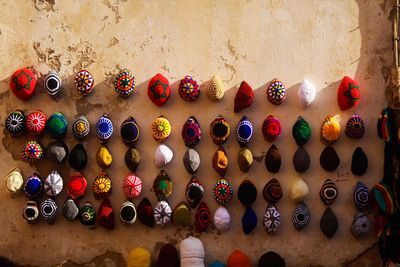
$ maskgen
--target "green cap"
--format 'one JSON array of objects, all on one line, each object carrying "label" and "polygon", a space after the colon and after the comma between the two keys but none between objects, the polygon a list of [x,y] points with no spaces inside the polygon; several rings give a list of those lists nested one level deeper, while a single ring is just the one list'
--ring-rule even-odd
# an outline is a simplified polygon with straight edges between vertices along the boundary
[{"label": "green cap", "polygon": [[47,129],[51,137],[55,138],[60,139],[64,137],[67,131],[68,122],[64,116],[61,112],[57,112],[52,115],[51,115],[46,124]]},{"label": "green cap", "polygon": [[191,215],[189,207],[185,202],[182,202],[178,204],[173,211],[172,215],[172,219],[174,224],[179,227],[185,227],[189,225],[190,225],[190,221]]},{"label": "green cap", "polygon": [[293,125],[292,132],[293,137],[298,145],[303,145],[307,143],[311,137],[312,133],[311,127],[310,126],[308,122],[303,119],[303,117],[299,116],[295,124]]}]

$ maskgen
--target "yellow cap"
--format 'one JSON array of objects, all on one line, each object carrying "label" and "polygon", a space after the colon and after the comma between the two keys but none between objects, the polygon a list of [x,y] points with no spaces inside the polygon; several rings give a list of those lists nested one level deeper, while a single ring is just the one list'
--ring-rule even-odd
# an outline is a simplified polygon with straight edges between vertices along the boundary
[{"label": "yellow cap", "polygon": [[127,267],[151,267],[151,256],[150,252],[146,249],[142,247],[137,247],[131,251],[128,257],[128,260]]}]

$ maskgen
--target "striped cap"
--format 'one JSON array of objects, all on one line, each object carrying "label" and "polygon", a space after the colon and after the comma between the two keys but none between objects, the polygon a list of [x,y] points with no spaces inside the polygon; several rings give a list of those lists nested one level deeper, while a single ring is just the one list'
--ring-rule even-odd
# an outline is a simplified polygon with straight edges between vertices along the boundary
[{"label": "striped cap", "polygon": [[362,182],[358,181],[354,187],[353,198],[354,203],[357,210],[362,211],[368,209],[369,205],[369,196],[368,187],[364,184]]},{"label": "striped cap", "polygon": [[332,180],[328,179],[323,183],[323,184],[320,190],[320,198],[326,205],[330,205],[333,204],[337,197],[338,193],[338,189],[336,185]]},{"label": "striped cap", "polygon": [[292,218],[292,222],[296,230],[300,231],[308,225],[310,221],[310,214],[309,210],[306,205],[302,202],[299,203],[299,204],[294,210]]}]

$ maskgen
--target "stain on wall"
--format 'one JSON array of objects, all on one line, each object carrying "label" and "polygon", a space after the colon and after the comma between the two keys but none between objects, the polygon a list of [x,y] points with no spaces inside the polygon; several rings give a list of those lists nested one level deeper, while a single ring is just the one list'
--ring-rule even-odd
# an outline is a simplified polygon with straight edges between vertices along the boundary
[{"label": "stain on wall", "polygon": [[[378,112],[385,106],[385,89],[390,79],[391,51],[390,1],[343,0],[337,1],[293,0],[242,1],[154,1],[112,0],[97,1],[81,0],[35,0],[28,1],[0,1],[2,12],[0,19],[0,115],[1,127],[9,111],[19,108],[28,112],[41,108],[47,115],[61,110],[71,122],[77,114],[86,114],[92,124],[105,112],[109,115],[117,129],[108,146],[114,158],[113,166],[107,171],[113,182],[114,190],[110,199],[116,211],[125,199],[120,189],[123,177],[129,172],[122,159],[127,149],[121,141],[118,128],[129,115],[135,116],[141,129],[141,138],[137,147],[143,158],[137,173],[144,182],[143,194],[155,204],[156,198],[150,187],[159,170],[153,164],[153,154],[157,145],[150,135],[150,125],[153,119],[163,113],[171,122],[174,130],[167,143],[175,152],[173,161],[165,168],[174,181],[174,191],[170,199],[172,208],[184,199],[184,190],[190,177],[185,171],[182,161],[185,148],[180,136],[181,126],[190,115],[195,115],[203,128],[203,139],[197,149],[203,162],[197,175],[206,189],[205,200],[213,213],[217,207],[210,190],[219,177],[212,169],[210,157],[217,149],[208,134],[208,125],[220,113],[234,126],[245,113],[253,123],[255,134],[249,146],[255,156],[255,163],[248,174],[241,173],[235,162],[239,147],[233,135],[225,146],[230,162],[227,175],[236,191],[242,179],[253,180],[260,192],[253,207],[258,216],[258,228],[247,237],[242,233],[241,220],[244,210],[236,196],[228,207],[233,221],[230,232],[221,234],[212,227],[206,233],[196,234],[193,228],[179,229],[171,225],[164,229],[159,228],[149,229],[137,222],[131,228],[118,224],[113,232],[98,227],[92,231],[76,222],[66,222],[60,213],[54,226],[42,222],[30,226],[22,219],[21,210],[26,200],[24,196],[12,199],[2,190],[0,194],[1,222],[0,250],[2,255],[24,266],[123,266],[130,249],[140,245],[152,250],[155,260],[161,245],[168,241],[176,245],[191,233],[204,241],[208,263],[216,259],[225,260],[236,247],[250,255],[254,264],[265,251],[273,250],[282,255],[290,266],[378,266],[376,239],[371,235],[359,241],[350,235],[349,230],[355,210],[352,204],[352,188],[358,179],[371,186],[382,177],[383,145],[376,137],[375,126]],[[289,187],[298,177],[292,165],[292,158],[297,147],[291,136],[291,128],[299,114],[311,123],[314,133],[306,149],[310,153],[312,162],[310,170],[301,176],[310,187],[310,193],[305,202],[311,210],[312,217],[310,225],[300,233],[291,225],[291,214],[295,206],[288,198]],[[366,137],[356,142],[343,135],[335,147],[343,162],[335,173],[325,173],[319,165],[319,156],[324,146],[319,140],[319,126],[327,115],[340,115],[342,128],[355,111],[362,116],[367,126]],[[9,77],[15,69],[31,65],[44,75],[50,69],[56,69],[63,78],[64,90],[60,99],[51,100],[40,85],[36,95],[28,102],[22,102],[9,92]],[[67,165],[56,166],[46,161],[30,165],[19,160],[19,149],[29,137],[13,138],[2,130],[0,153],[0,178],[18,165],[26,178],[37,170],[45,177],[55,167],[67,182],[72,171]],[[185,75],[192,75],[203,87],[213,73],[220,74],[227,92],[222,102],[212,103],[203,92],[197,103],[185,103],[176,93],[178,82]],[[267,181],[275,176],[283,185],[284,197],[278,204],[282,221],[278,235],[268,236],[262,228],[261,222],[267,204],[261,196],[261,191]],[[263,121],[271,113],[282,120],[283,133],[276,143],[283,157],[281,172],[275,175],[267,174],[263,159],[270,144],[264,141],[260,130]],[[319,230],[319,221],[325,207],[319,199],[319,189],[326,178],[337,181],[340,192],[338,200],[332,207],[339,219],[340,229],[332,239],[327,240]],[[336,103],[336,91],[343,75],[355,77],[360,83],[363,96],[358,108],[341,113]],[[169,78],[173,90],[171,98],[164,107],[158,108],[146,97],[147,82],[157,71]],[[136,93],[128,99],[120,99],[113,90],[112,81],[118,70],[126,66],[136,75]],[[249,82],[255,90],[256,99],[252,107],[237,114],[233,113],[233,98],[242,80]],[[285,82],[288,89],[288,100],[278,108],[269,103],[264,95],[268,84],[275,76]],[[82,99],[74,87],[73,76],[81,68],[87,68],[95,77],[94,94]],[[300,109],[295,98],[302,78],[310,79],[318,89],[317,99],[308,109]],[[362,177],[354,177],[350,171],[352,151],[360,145],[369,156],[370,164],[367,174]],[[89,152],[89,165],[84,172],[90,184],[101,170],[95,163],[94,154],[100,144],[93,132],[83,143]],[[89,192],[81,202],[89,200],[97,207],[101,204]],[[71,149],[76,143],[69,129],[66,142]],[[60,207],[67,196],[64,191],[56,200]],[[40,139],[44,146],[51,141],[47,135]],[[51,248],[55,253],[42,253]]]}]

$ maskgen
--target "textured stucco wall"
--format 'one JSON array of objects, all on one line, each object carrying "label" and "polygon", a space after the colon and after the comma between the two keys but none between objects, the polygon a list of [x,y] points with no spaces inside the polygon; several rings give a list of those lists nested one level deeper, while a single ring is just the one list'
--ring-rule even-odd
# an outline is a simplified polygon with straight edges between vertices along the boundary
[{"label": "textured stucco wall", "polygon": [[[369,157],[370,163],[367,174],[359,179],[371,186],[381,177],[383,146],[376,136],[375,124],[378,113],[385,104],[384,91],[389,78],[388,71],[391,61],[390,11],[391,1],[346,0],[334,1],[301,0],[227,1],[150,1],[110,0],[94,1],[24,0],[0,2],[0,119],[2,123],[10,111],[17,108],[30,111],[40,108],[47,114],[61,110],[71,121],[76,114],[85,113],[93,124],[104,111],[109,114],[118,130],[108,145],[115,161],[108,172],[113,180],[114,191],[110,199],[116,210],[124,200],[120,187],[122,179],[128,172],[122,160],[126,149],[119,137],[119,126],[130,114],[136,118],[141,128],[141,139],[137,147],[142,155],[142,162],[137,172],[144,182],[144,194],[155,204],[156,198],[150,188],[158,171],[153,162],[153,152],[157,145],[150,135],[150,123],[161,113],[170,120],[174,128],[168,144],[175,152],[174,160],[166,169],[174,181],[174,191],[170,199],[172,208],[184,198],[184,190],[189,177],[181,163],[185,148],[180,137],[181,127],[189,115],[195,115],[204,129],[203,140],[197,148],[203,161],[197,175],[206,188],[206,202],[214,213],[216,206],[210,190],[219,177],[211,168],[211,157],[216,149],[207,133],[209,124],[217,114],[223,114],[233,127],[243,114],[248,115],[256,129],[250,148],[257,160],[248,174],[241,173],[235,163],[239,148],[233,135],[225,146],[231,163],[227,174],[236,191],[242,179],[250,178],[259,187],[259,197],[253,207],[258,215],[259,225],[251,235],[245,236],[241,229],[241,219],[244,209],[236,197],[228,207],[233,221],[230,231],[220,235],[213,229],[200,235],[206,248],[207,262],[217,259],[225,260],[233,249],[238,248],[249,254],[255,264],[260,254],[273,249],[285,257],[289,266],[339,266],[355,259],[375,243],[373,236],[358,240],[351,236],[349,229],[355,210],[352,203],[352,187],[357,180],[350,172],[351,155],[356,146],[362,146]],[[0,254],[20,263],[38,266],[53,266],[69,258],[68,266],[88,262],[95,257],[105,253],[103,265],[120,266],[131,249],[141,244],[156,254],[164,242],[178,243],[189,234],[199,235],[191,229],[178,229],[171,225],[164,229],[157,227],[150,230],[138,222],[131,227],[123,227],[118,222],[115,231],[107,231],[99,227],[90,231],[77,222],[66,222],[60,213],[55,225],[50,226],[43,222],[30,226],[21,218],[21,210],[26,200],[24,196],[12,199],[2,190],[0,194],[1,224]],[[294,205],[287,197],[290,186],[297,176],[292,166],[292,157],[297,147],[291,136],[291,127],[298,115],[303,115],[313,126],[314,134],[306,148],[312,158],[312,167],[302,177],[310,187],[310,194],[306,200],[312,214],[310,226],[298,233],[292,226],[291,215]],[[358,142],[343,136],[335,147],[342,160],[340,168],[334,173],[323,172],[319,164],[319,156],[324,146],[319,140],[319,125],[327,114],[340,115],[342,128],[354,111],[363,116],[367,126],[366,136]],[[24,66],[34,66],[44,74],[52,67],[61,73],[66,88],[60,101],[51,100],[41,88],[30,102],[22,102],[9,92],[9,77],[14,70]],[[211,103],[204,93],[196,103],[185,103],[176,92],[177,82],[186,74],[193,75],[202,85],[213,73],[218,73],[224,81],[226,96],[220,103]],[[37,169],[45,177],[55,166],[45,162],[29,165],[18,158],[19,148],[28,137],[13,139],[2,130],[0,152],[0,178],[17,165],[27,177]],[[272,237],[264,233],[261,223],[266,204],[261,195],[262,186],[272,177],[278,178],[283,186],[284,197],[278,204],[282,221],[280,232]],[[269,113],[279,117],[283,125],[283,133],[276,143],[284,159],[280,173],[271,176],[265,169],[263,157],[270,144],[263,140],[260,128],[263,120]],[[338,181],[340,196],[332,208],[339,218],[340,229],[330,241],[319,231],[319,220],[325,207],[319,199],[318,193],[322,183],[327,177]],[[353,76],[360,82],[363,94],[361,104],[355,110],[340,112],[336,102],[336,89],[343,75]],[[169,78],[174,90],[168,103],[162,109],[152,105],[146,94],[147,82],[157,71]],[[126,100],[117,97],[112,88],[113,75],[124,66],[134,71],[138,87],[134,95]],[[237,87],[243,79],[255,88],[256,99],[252,107],[238,114],[233,114],[233,101]],[[95,77],[96,86],[93,95],[81,99],[73,86],[73,75],[82,67],[87,67]],[[289,88],[287,101],[279,107],[271,105],[265,97],[267,83],[275,77],[280,78]],[[309,108],[302,110],[297,106],[296,92],[303,77],[311,80],[319,90],[316,100]],[[92,132],[83,144],[91,153],[85,174],[90,184],[100,171],[93,156],[100,143]],[[370,259],[354,266],[377,266],[377,257],[375,252]],[[71,169],[66,165],[58,168],[67,182]],[[90,191],[82,201],[91,200],[97,208],[99,204]],[[65,142],[71,147],[77,143],[69,132]],[[60,207],[67,196],[65,192],[56,199]],[[51,140],[44,136],[41,143],[46,144]]]}]

